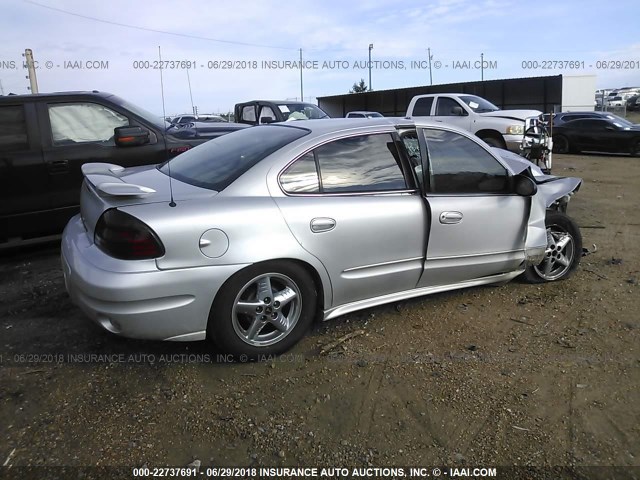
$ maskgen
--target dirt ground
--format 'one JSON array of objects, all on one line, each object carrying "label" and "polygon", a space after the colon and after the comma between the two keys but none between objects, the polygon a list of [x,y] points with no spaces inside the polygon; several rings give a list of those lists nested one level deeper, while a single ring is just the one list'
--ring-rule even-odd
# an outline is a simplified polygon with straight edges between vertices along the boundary
[{"label": "dirt ground", "polygon": [[[0,461],[12,466],[57,465],[184,466],[196,459],[204,466],[295,465],[354,466],[412,465],[487,466],[505,465],[562,466],[640,466],[640,295],[640,159],[591,155],[555,156],[555,174],[584,177],[584,184],[568,207],[582,228],[585,248],[598,251],[583,258],[578,272],[566,282],[536,286],[515,282],[498,287],[474,288],[366,310],[318,325],[289,354],[257,363],[228,363],[205,342],[182,344],[133,341],[110,335],[86,320],[65,294],[57,245],[0,256]],[[354,336],[322,355],[322,347],[352,332]]]}]

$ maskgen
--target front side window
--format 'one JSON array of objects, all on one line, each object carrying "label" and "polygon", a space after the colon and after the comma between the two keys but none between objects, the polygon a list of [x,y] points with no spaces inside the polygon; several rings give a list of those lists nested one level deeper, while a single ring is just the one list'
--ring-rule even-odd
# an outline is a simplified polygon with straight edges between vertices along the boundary
[{"label": "front side window", "polygon": [[26,120],[23,106],[4,106],[0,108],[0,151],[15,151],[28,149],[28,141]]},{"label": "front side window", "polygon": [[74,103],[72,104],[52,104],[48,106],[53,145],[65,145],[79,143],[94,143],[101,142],[113,144],[114,128],[129,125],[129,120],[124,116],[102,105],[94,103]]},{"label": "front side window", "polygon": [[437,99],[436,110],[436,116],[459,116],[459,114],[454,112],[457,110],[462,110],[462,108],[457,101],[451,98],[445,97],[441,97]]},{"label": "front side window", "polygon": [[508,193],[509,189],[508,172],[501,164],[477,143],[459,133],[434,129],[424,129],[424,136],[426,141],[429,159],[430,192],[438,194],[485,194]]},{"label": "front side window", "polygon": [[260,117],[260,123],[269,123],[264,121],[264,119],[269,118],[271,122],[275,121],[276,120],[276,116],[271,107],[267,106],[263,106],[261,109],[259,119]]}]

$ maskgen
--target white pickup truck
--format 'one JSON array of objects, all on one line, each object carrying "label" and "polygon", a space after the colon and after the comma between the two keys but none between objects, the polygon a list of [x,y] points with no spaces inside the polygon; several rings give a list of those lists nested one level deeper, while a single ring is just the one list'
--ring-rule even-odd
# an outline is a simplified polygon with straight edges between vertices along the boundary
[{"label": "white pickup truck", "polygon": [[492,146],[509,150],[521,154],[521,146],[527,118],[537,117],[542,113],[537,110],[501,110],[490,102],[476,95],[447,93],[448,94],[432,94],[414,96],[409,105],[406,117],[418,117],[429,116],[432,120],[456,126],[474,134]]}]

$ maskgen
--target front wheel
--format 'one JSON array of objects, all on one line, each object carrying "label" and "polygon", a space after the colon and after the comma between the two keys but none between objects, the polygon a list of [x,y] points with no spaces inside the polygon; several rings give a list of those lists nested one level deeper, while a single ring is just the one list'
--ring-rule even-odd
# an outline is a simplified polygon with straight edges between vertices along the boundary
[{"label": "front wheel", "polygon": [[640,157],[640,140],[637,140],[633,145],[631,150],[631,154],[634,156]]},{"label": "front wheel", "polygon": [[489,146],[504,149],[506,149],[506,145],[503,139],[502,138],[498,138],[497,136],[486,135],[480,137],[483,141],[489,145]]},{"label": "front wheel", "polygon": [[558,211],[549,210],[546,217],[547,243],[544,260],[538,265],[528,267],[523,274],[524,279],[531,283],[541,283],[566,279],[572,275],[578,267],[582,253],[582,238],[578,225],[567,215]]},{"label": "front wheel", "polygon": [[210,313],[207,331],[209,337],[222,351],[237,355],[242,359],[255,359],[263,356],[280,354],[287,350],[300,340],[312,322],[316,308],[317,296],[313,280],[307,271],[295,263],[282,261],[257,264],[238,272],[225,283],[216,297]]}]

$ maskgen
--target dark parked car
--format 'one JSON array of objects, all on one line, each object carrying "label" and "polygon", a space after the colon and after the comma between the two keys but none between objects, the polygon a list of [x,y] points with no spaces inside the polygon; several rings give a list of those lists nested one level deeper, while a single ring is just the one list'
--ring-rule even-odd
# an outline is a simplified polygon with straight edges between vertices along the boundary
[{"label": "dark parked car", "polygon": [[114,163],[125,167],[160,163],[209,139],[230,132],[226,123],[210,124],[222,126],[217,136],[212,133],[199,137],[186,130],[179,134],[160,118],[112,94],[94,91],[0,96],[0,247],[61,233],[68,220],[79,211],[80,186],[83,178],[80,165],[89,162]]},{"label": "dark parked car", "polygon": [[640,126],[619,117],[615,118],[590,118],[574,120],[555,127],[553,131],[553,147],[555,153],[577,153],[583,151],[588,151],[614,153],[629,153],[640,157]]},{"label": "dark parked car", "polygon": [[[563,112],[552,114],[553,122],[553,127],[559,126],[574,120],[585,119],[589,118],[594,119],[624,120],[623,118],[609,112],[591,111],[576,111],[572,112]],[[543,121],[548,124],[550,114],[543,114]]]}]

